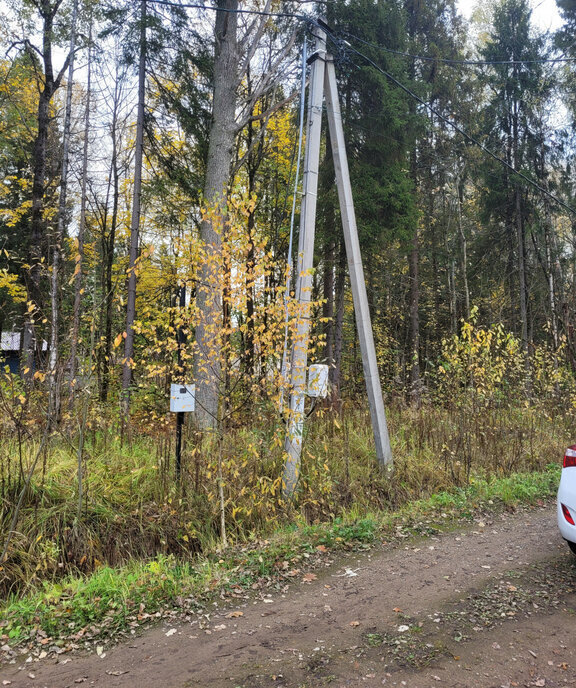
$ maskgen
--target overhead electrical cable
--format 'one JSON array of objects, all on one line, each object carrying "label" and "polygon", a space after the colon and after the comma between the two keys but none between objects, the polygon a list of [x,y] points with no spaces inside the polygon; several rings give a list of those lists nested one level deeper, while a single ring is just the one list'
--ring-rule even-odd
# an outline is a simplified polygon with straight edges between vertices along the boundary
[{"label": "overhead electrical cable", "polygon": [[[569,212],[576,215],[576,209],[566,203],[517,169],[482,143],[465,131],[457,124],[443,115],[435,108],[420,97],[388,72],[383,69],[370,58],[359,51],[349,44],[346,44],[346,49],[354,53],[366,61],[398,87],[461,135],[467,142],[478,147],[491,158],[500,163],[526,182]],[[342,49],[342,42],[335,38],[329,34],[330,38],[335,42],[339,49]],[[358,69],[359,65],[353,63]]]},{"label": "overhead electrical cable", "polygon": [[[409,58],[411,59],[445,64],[455,66],[467,65],[474,66],[510,65],[560,63],[576,62],[576,58],[565,57],[563,56],[556,58],[544,58],[525,60],[461,60],[430,56],[420,55],[402,51],[394,50],[373,42],[368,41],[348,32],[343,32],[342,36],[359,42],[365,45],[382,51],[387,53]],[[336,38],[337,36],[334,32],[332,35]]]},{"label": "overhead electrical cable", "polygon": [[163,5],[186,9],[197,9],[229,13],[263,16],[285,18],[293,18],[302,20],[308,22],[315,23],[314,18],[303,14],[286,12],[273,12],[257,10],[225,8],[208,6],[204,4],[196,3],[177,2],[176,0],[148,0],[153,4]]},{"label": "overhead electrical cable", "polygon": [[[302,56],[301,86],[299,120],[299,130],[296,173],[294,182],[293,199],[290,224],[289,243],[287,254],[287,269],[284,298],[285,320],[283,352],[281,368],[281,373],[284,380],[287,374],[288,360],[289,311],[290,286],[292,281],[293,263],[293,242],[295,222],[297,198],[299,184],[302,150],[304,134],[305,104],[306,76],[306,69],[308,56],[307,51],[307,41],[305,37],[303,45]],[[279,407],[280,413],[283,413],[284,397],[284,388],[282,387],[280,396]]]}]

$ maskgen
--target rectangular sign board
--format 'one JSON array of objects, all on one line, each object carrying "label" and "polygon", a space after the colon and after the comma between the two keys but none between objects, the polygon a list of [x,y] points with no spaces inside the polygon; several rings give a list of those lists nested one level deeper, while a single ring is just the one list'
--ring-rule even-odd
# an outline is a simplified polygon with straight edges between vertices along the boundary
[{"label": "rectangular sign board", "polygon": [[195,385],[171,384],[170,399],[170,412],[193,412],[195,409]]}]

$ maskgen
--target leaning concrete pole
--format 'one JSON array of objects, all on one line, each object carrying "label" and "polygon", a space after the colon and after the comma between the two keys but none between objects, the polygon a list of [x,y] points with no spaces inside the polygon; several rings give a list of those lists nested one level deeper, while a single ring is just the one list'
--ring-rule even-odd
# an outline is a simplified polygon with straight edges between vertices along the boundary
[{"label": "leaning concrete pole", "polygon": [[360,249],[349,172],[334,63],[330,56],[326,59],[325,78],[325,88],[326,106],[339,200],[353,299],[355,315],[362,357],[364,373],[375,441],[377,459],[382,467],[392,469],[392,455],[378,370]]},{"label": "leaning concrete pole", "polygon": [[299,305],[297,330],[294,337],[291,353],[290,384],[291,388],[290,406],[285,443],[286,460],[283,478],[283,495],[289,499],[294,493],[298,480],[300,468],[305,406],[307,370],[307,358],[309,338],[315,228],[320,150],[326,43],[326,34],[318,28],[314,31],[315,39],[315,50],[310,59],[311,67],[303,183],[303,195],[301,208],[299,242],[295,288],[295,297]]}]

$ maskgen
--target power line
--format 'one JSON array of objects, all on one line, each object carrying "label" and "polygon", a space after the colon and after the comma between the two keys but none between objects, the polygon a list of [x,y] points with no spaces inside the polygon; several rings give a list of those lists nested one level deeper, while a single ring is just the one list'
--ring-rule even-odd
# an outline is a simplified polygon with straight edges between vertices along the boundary
[{"label": "power line", "polygon": [[463,65],[476,66],[505,65],[512,65],[558,63],[564,63],[575,62],[576,58],[565,57],[551,58],[543,58],[527,60],[460,60],[429,56],[418,55],[407,52],[391,49],[381,45],[366,40],[347,32],[343,32],[342,35],[374,48],[378,49],[384,52],[417,60],[446,64],[450,66],[459,66]]},{"label": "power line", "polygon": [[[389,73],[383,69],[367,56],[362,53],[348,44],[347,48],[366,61],[398,87],[426,108],[443,122],[451,127],[457,132],[468,142],[478,147],[485,153],[492,158],[503,165],[540,192],[548,197],[569,212],[576,215],[576,210],[543,187],[538,184],[476,139],[463,130],[460,126],[443,115],[439,111],[416,94]],[[334,40],[333,36],[330,37]]]},{"label": "power line", "polygon": [[252,15],[283,18],[292,18],[299,19],[308,23],[315,24],[315,20],[311,17],[307,15],[297,13],[279,12],[272,12],[260,10],[255,10],[226,8],[207,6],[205,4],[178,2],[174,0],[149,0],[151,3],[156,4],[188,9],[197,9],[228,13]]}]

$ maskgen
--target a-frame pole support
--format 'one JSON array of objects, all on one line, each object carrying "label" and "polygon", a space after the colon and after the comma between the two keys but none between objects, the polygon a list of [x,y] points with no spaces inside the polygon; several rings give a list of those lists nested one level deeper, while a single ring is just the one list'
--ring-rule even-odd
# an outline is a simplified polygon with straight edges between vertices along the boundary
[{"label": "a-frame pole support", "polygon": [[363,364],[363,368],[374,435],[377,460],[382,467],[392,469],[392,455],[379,376],[360,248],[347,157],[334,64],[331,56],[327,56],[325,72],[325,93],[328,122],[333,155],[340,210],[343,228],[356,321]]},{"label": "a-frame pole support", "polygon": [[297,327],[291,351],[291,386],[290,409],[285,443],[286,459],[283,480],[283,495],[289,498],[294,494],[300,471],[306,393],[307,359],[310,325],[310,315],[315,227],[321,134],[322,106],[325,95],[341,214],[358,332],[378,462],[383,467],[392,468],[392,456],[380,383],[357,230],[333,59],[326,54],[326,35],[319,27],[316,31],[316,51],[311,57],[312,62],[306,140],[306,150],[295,295],[300,307]]}]

